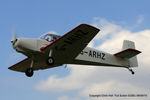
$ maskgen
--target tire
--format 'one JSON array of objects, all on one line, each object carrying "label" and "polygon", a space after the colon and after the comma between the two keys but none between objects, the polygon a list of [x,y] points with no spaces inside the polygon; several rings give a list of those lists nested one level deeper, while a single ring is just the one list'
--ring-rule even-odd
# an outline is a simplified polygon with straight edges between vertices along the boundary
[{"label": "tire", "polygon": [[47,62],[48,65],[53,65],[54,64],[54,60],[53,57],[48,57],[46,62]]},{"label": "tire", "polygon": [[132,75],[136,74],[132,71],[132,73],[131,71]]},{"label": "tire", "polygon": [[27,75],[25,76],[32,77],[34,73],[34,72],[32,68],[28,68],[25,73]]}]

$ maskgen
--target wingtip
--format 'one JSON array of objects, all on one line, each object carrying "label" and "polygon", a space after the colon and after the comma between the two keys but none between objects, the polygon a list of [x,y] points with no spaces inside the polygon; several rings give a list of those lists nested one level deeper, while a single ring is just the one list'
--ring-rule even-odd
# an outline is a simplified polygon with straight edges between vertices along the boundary
[{"label": "wingtip", "polygon": [[18,64],[24,61],[29,59],[29,57],[24,59],[23,60],[9,67],[8,68],[8,69],[13,70],[13,67]]},{"label": "wingtip", "polygon": [[96,29],[100,31],[100,29],[98,27],[88,24],[83,23],[78,26],[83,26],[81,25],[85,26],[89,26]]}]

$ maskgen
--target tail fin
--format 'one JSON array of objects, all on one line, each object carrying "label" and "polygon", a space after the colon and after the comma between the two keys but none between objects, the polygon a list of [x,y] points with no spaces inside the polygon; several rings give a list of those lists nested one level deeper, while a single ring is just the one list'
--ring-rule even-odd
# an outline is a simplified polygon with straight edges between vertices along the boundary
[{"label": "tail fin", "polygon": [[123,42],[122,50],[125,50],[129,48],[135,49],[135,45],[133,41],[125,40]]},{"label": "tail fin", "polygon": [[[136,53],[137,51],[137,55],[138,54],[142,52],[135,50],[135,47],[135,43],[131,41],[127,40],[124,40],[122,50],[129,49],[130,48],[134,49],[135,51]],[[129,63],[130,67],[138,67],[138,65],[137,56],[134,56],[129,59]],[[132,52],[132,54],[133,54],[133,53]]]},{"label": "tail fin", "polygon": [[129,66],[127,67],[137,67],[138,65],[137,56],[136,55],[140,53],[141,53],[141,52],[135,49],[135,45],[134,42],[128,40],[124,40],[122,50],[121,52],[115,54],[115,56],[118,56],[119,57],[128,59],[129,63]]}]

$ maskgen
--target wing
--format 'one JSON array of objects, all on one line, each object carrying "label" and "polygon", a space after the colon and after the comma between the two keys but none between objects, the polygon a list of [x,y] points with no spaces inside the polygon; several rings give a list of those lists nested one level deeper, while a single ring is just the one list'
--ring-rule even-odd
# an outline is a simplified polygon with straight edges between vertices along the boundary
[{"label": "wing", "polygon": [[8,69],[20,72],[25,72],[27,68],[29,68],[31,62],[31,58],[27,58],[25,59],[10,67]]},{"label": "wing", "polygon": [[[31,58],[27,58],[15,64],[8,68],[9,69],[15,71],[21,72],[25,72],[27,69],[28,68],[29,68],[31,64],[31,60],[33,60]],[[42,69],[52,68],[57,66],[61,66],[57,64],[58,65],[49,66],[47,65],[44,57],[43,56],[39,56],[37,57],[32,61],[34,61],[33,66],[33,70],[37,70]]]},{"label": "wing", "polygon": [[95,36],[100,30],[92,26],[86,24],[82,24],[78,26],[77,27],[61,37],[56,40],[47,46],[46,47],[42,47],[41,50],[43,52],[47,54],[48,55],[51,49],[52,51],[52,55],[57,63],[68,63],[74,59],[88,44]]}]

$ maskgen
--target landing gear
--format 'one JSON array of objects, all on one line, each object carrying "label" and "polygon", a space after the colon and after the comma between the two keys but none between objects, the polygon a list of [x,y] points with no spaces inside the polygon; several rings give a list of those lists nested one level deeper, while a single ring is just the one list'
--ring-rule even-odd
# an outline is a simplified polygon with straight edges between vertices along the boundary
[{"label": "landing gear", "polygon": [[31,77],[32,77],[34,73],[33,68],[33,63],[34,63],[32,59],[31,62],[30,68],[27,68],[25,72],[26,76]]},{"label": "landing gear", "polygon": [[49,52],[49,56],[46,61],[47,64],[49,65],[53,65],[54,63],[54,58],[52,56],[53,50],[50,50]]},{"label": "landing gear", "polygon": [[136,73],[131,69],[129,67],[128,69],[131,73],[133,75]]},{"label": "landing gear", "polygon": [[52,57],[48,57],[47,60],[47,64],[49,65],[53,65],[54,63],[54,58]]},{"label": "landing gear", "polygon": [[25,73],[27,75],[25,76],[32,77],[34,73],[34,72],[32,68],[28,68]]}]

